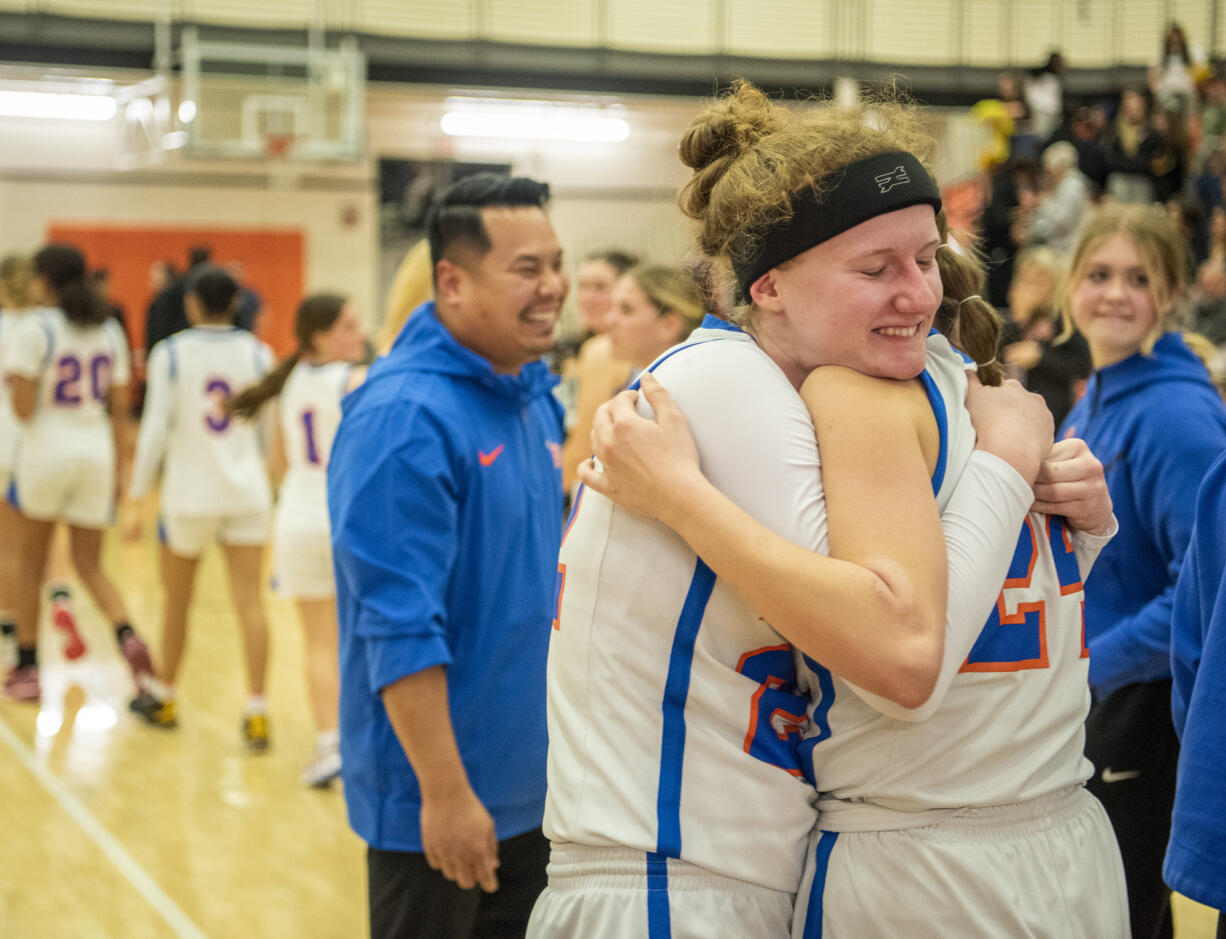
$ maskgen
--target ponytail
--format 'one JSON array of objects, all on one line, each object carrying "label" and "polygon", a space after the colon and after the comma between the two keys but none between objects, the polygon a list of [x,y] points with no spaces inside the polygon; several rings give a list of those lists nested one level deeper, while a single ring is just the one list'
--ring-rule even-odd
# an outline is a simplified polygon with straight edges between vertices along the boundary
[{"label": "ponytail", "polygon": [[[1001,319],[995,309],[980,296],[984,281],[983,269],[977,261],[960,254],[945,242],[937,249],[936,258],[945,295],[936,316],[935,326],[955,347],[967,354],[977,363],[979,380],[986,386],[1000,386],[1004,377],[1004,369],[997,358],[1001,329]],[[937,218],[942,237],[948,238],[943,211]]]},{"label": "ponytail", "polygon": [[53,294],[59,307],[71,323],[82,325],[100,325],[107,319],[109,311],[102,299],[87,281],[85,259],[79,250],[68,244],[50,244],[38,251],[33,258],[33,265],[37,274],[42,277]]},{"label": "ponytail", "polygon": [[301,350],[298,349],[285,358],[278,366],[264,376],[258,383],[245,389],[227,400],[225,404],[225,412],[246,419],[254,418],[268,400],[280,394],[290,374],[301,358]]}]

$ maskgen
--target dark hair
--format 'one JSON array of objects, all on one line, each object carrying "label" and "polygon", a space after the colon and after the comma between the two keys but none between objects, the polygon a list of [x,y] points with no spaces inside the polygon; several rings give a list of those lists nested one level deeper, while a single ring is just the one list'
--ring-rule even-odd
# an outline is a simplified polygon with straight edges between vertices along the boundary
[{"label": "dark hair", "polygon": [[617,275],[621,276],[639,264],[639,260],[635,255],[615,249],[591,252],[583,258],[583,262],[602,262],[607,264],[615,270]]},{"label": "dark hair", "polygon": [[34,255],[33,264],[36,274],[42,277],[53,294],[58,305],[70,322],[85,325],[99,325],[108,317],[108,310],[87,279],[85,259],[80,250],[70,244],[49,244]]},{"label": "dark hair", "polygon": [[426,224],[432,267],[436,269],[438,261],[446,257],[457,243],[482,255],[489,251],[491,244],[481,216],[481,209],[493,207],[535,207],[543,209],[549,204],[549,184],[524,177],[510,177],[489,173],[478,173],[460,179],[437,196],[427,215]]},{"label": "dark hair", "polygon": [[313,351],[313,338],[316,333],[327,331],[335,324],[348,301],[345,297],[335,294],[324,293],[310,296],[303,300],[297,310],[294,327],[297,344],[295,350],[257,383],[228,399],[225,406],[227,412],[245,418],[254,418],[267,401],[280,394],[291,372],[305,354]]},{"label": "dark hair", "polygon": [[188,260],[188,268],[190,269],[210,261],[212,256],[212,251],[210,247],[202,245],[194,245],[189,249]]},{"label": "dark hair", "polygon": [[195,295],[200,302],[206,314],[211,317],[225,316],[230,312],[239,288],[234,279],[224,269],[211,265],[206,265],[193,270],[186,285],[186,292]]}]

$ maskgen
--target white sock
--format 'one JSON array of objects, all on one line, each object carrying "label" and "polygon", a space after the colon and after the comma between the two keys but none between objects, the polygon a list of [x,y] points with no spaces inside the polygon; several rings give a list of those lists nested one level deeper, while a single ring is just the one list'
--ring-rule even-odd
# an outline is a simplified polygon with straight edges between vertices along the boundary
[{"label": "white sock", "polygon": [[175,699],[175,686],[172,684],[166,684],[154,677],[146,676],[143,682],[144,688],[150,693],[163,702],[171,701]]},{"label": "white sock", "polygon": [[268,710],[266,696],[262,694],[249,694],[247,700],[245,709],[245,713],[249,715],[266,715]]},{"label": "white sock", "polygon": [[316,742],[317,749],[322,750],[327,750],[336,749],[339,745],[339,732],[337,728],[317,733]]}]

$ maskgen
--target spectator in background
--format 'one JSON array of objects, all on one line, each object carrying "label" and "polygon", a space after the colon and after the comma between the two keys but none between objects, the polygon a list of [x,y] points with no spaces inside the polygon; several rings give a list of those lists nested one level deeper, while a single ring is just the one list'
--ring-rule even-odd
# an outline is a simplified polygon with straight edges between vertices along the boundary
[{"label": "spectator in background", "polygon": [[193,246],[189,252],[187,273],[176,278],[157,295],[149,306],[146,317],[145,346],[146,353],[150,352],[159,341],[189,326],[185,308],[185,295],[187,281],[198,266],[208,263],[211,257],[211,249],[206,246]]},{"label": "spectator in background", "polygon": [[1053,51],[1044,65],[1032,71],[1025,82],[1025,98],[1031,113],[1031,132],[1040,140],[1040,147],[1046,143],[1063,120],[1063,84],[1064,60],[1060,51]]},{"label": "spectator in background", "polygon": [[99,268],[90,272],[89,277],[90,286],[101,300],[107,311],[108,318],[115,320],[122,331],[130,349],[131,345],[131,339],[126,322],[125,312],[122,306],[115,301],[110,292],[109,270],[105,268]]},{"label": "spectator in background", "polygon": [[1157,143],[1150,157],[1150,172],[1154,179],[1154,200],[1165,203],[1181,196],[1184,187],[1189,147],[1184,118],[1180,112],[1159,107],[1154,113],[1152,120],[1153,130],[1157,137]]},{"label": "spectator in background", "polygon": [[1090,205],[1089,187],[1078,167],[1078,155],[1075,147],[1067,141],[1057,141],[1044,149],[1041,160],[1043,171],[1043,190],[1036,207],[1027,224],[1027,239],[1030,244],[1047,245],[1059,254],[1066,254],[1072,248],[1078,227]]},{"label": "spectator in background", "polygon": [[1030,108],[1025,99],[1022,79],[1018,73],[1011,71],[1003,71],[998,74],[997,82],[998,88],[997,96],[1012,123],[1012,132],[1009,142],[1009,156],[1014,157],[1034,158],[1038,153],[1040,142],[1033,133]]},{"label": "spectator in background", "polygon": [[1197,295],[1194,329],[1226,354],[1226,269],[1220,259],[1207,261],[1201,264],[1197,273]]},{"label": "spectator in background", "polygon": [[1121,93],[1119,111],[1107,137],[1108,164],[1107,193],[1115,201],[1126,204],[1153,202],[1155,195],[1155,182],[1152,170],[1153,160],[1163,143],[1150,123],[1149,106],[1143,90],[1135,88],[1127,88]]},{"label": "spectator in background", "polygon": [[1148,70],[1149,87],[1159,108],[1169,109],[1181,114],[1188,114],[1196,100],[1196,83],[1207,71],[1203,49],[1189,47],[1184,30],[1176,23],[1170,23],[1163,37],[1160,58]]},{"label": "spectator in background", "polygon": [[1009,292],[1008,320],[1002,339],[1002,358],[1010,377],[1021,381],[1028,390],[1041,394],[1053,416],[1055,426],[1059,426],[1077,398],[1092,369],[1089,349],[1084,338],[1074,329],[1066,340],[1056,338],[1061,331],[1056,306],[1056,293],[1065,270],[1060,255],[1047,246],[1026,249],[1019,257]]},{"label": "spectator in background", "polygon": [[1211,153],[1218,150],[1226,133],[1226,78],[1221,75],[1214,75],[1208,81],[1205,87],[1205,98],[1200,117],[1200,140],[1197,163],[1201,166]]},{"label": "spectator in background", "polygon": [[1226,208],[1221,205],[1216,205],[1210,211],[1208,229],[1206,260],[1226,268]]},{"label": "spectator in background", "polygon": [[577,274],[577,304],[585,337],[574,357],[562,365],[563,383],[573,381],[573,406],[570,410],[567,437],[562,450],[564,491],[569,495],[575,487],[577,466],[592,453],[589,440],[596,409],[630,381],[631,362],[614,354],[608,334],[614,284],[638,262],[634,256],[619,250],[606,250],[589,254],[580,265]]},{"label": "spectator in background", "polygon": [[1025,218],[1037,200],[1038,178],[1038,167],[1032,160],[1012,159],[994,171],[990,181],[990,197],[982,218],[982,249],[986,258],[988,272],[985,287],[988,302],[999,308],[1007,306],[1009,286],[1012,280],[1016,254],[1025,243]]},{"label": "spectator in background", "polygon": [[234,317],[234,325],[249,332],[255,333],[258,328],[260,315],[263,309],[262,297],[250,287],[245,278],[245,264],[240,261],[231,261],[223,267],[239,286]]}]

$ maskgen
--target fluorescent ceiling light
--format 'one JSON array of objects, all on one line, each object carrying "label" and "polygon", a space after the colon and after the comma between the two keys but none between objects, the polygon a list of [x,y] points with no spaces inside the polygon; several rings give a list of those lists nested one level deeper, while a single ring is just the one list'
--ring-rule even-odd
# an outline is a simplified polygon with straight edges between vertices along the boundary
[{"label": "fluorescent ceiling light", "polygon": [[439,125],[447,135],[491,138],[614,143],[624,141],[629,135],[629,124],[617,115],[619,110],[566,105],[542,101],[497,100],[468,98],[450,98],[444,103],[447,110]]},{"label": "fluorescent ceiling light", "polygon": [[0,116],[24,118],[42,118],[93,121],[106,121],[114,117],[117,109],[116,99],[105,95],[0,90]]}]

